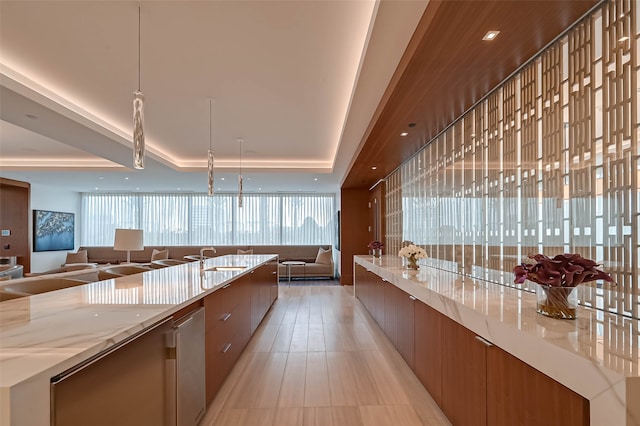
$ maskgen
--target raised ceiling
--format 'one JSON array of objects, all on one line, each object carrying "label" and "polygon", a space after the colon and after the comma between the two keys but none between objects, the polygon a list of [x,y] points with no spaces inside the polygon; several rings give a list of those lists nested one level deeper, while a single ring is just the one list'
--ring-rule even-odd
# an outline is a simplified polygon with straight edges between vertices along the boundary
[{"label": "raised ceiling", "polygon": [[[0,1],[0,67],[2,82],[0,97],[0,172],[5,176],[82,191],[113,190],[169,191],[178,189],[206,192],[206,151],[209,145],[209,99],[213,102],[212,141],[216,157],[217,178],[216,186],[223,190],[234,190],[241,148],[236,139],[243,138],[242,167],[253,181],[245,182],[248,190],[336,190],[423,11],[427,1],[320,1],[116,1]],[[131,168],[132,92],[138,88],[138,4],[141,9],[141,88],[145,96],[145,127],[147,139],[147,166],[143,172]]]},{"label": "raised ceiling", "polygon": [[[431,1],[428,6],[368,128],[348,174],[343,183],[343,188],[370,188],[414,154],[529,59],[597,4],[599,0],[539,1],[524,1]],[[482,41],[483,36],[490,30],[500,30],[498,37],[492,41]],[[415,127],[408,127],[409,123],[415,123]]]},{"label": "raised ceiling", "polygon": [[[243,167],[253,180],[245,183],[248,191],[329,191],[339,188],[369,188],[399,165],[599,1],[595,0],[441,1],[426,1],[259,1],[156,1],[130,2],[94,1],[0,1],[0,175],[75,190],[206,191],[206,152],[209,142],[209,99],[213,98],[213,142],[217,160],[216,186],[223,191],[234,191],[240,148],[236,138],[244,138]],[[147,166],[143,172],[131,169],[131,94],[137,87],[137,4],[141,4],[141,87],[146,97]],[[482,35],[493,28],[502,31],[495,41],[482,42]]]}]

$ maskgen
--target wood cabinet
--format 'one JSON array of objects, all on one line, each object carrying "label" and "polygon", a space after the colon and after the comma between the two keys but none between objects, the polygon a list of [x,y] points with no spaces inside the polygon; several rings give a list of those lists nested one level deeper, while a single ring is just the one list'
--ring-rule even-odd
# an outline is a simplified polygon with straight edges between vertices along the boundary
[{"label": "wood cabinet", "polygon": [[204,298],[205,316],[206,373],[207,404],[210,404],[258,326],[271,306],[277,295],[273,290],[273,285],[277,286],[277,265],[266,264],[227,284],[208,296]]},{"label": "wood cabinet", "polygon": [[224,286],[204,299],[205,317],[206,373],[207,404],[212,401],[234,364],[250,336],[250,328],[243,329],[247,324],[242,318],[243,314],[246,315],[243,297],[247,300],[246,294],[249,287],[250,277],[246,275]]},{"label": "wood cabinet", "polygon": [[273,263],[268,263],[255,270],[250,273],[251,281],[251,334],[253,334],[269,309],[277,297],[277,287],[278,283],[277,278],[277,264]]},{"label": "wood cabinet", "polygon": [[488,348],[487,359],[487,424],[494,426],[556,424],[563,425],[589,425],[589,402],[576,393],[496,346]]},{"label": "wood cabinet", "polygon": [[354,274],[355,279],[354,282],[354,293],[355,295],[368,310],[368,289],[369,289],[367,281],[367,270],[363,267],[356,264]]},{"label": "wood cabinet", "polygon": [[359,265],[356,265],[355,275],[356,277],[356,295],[361,301],[373,318],[384,331],[385,328],[385,311],[384,300],[385,284],[390,285],[383,279]]},{"label": "wood cabinet", "polygon": [[355,294],[394,345],[429,393],[454,425],[499,426],[549,424],[551,418],[553,424],[580,425],[589,425],[589,401],[461,325],[360,265],[355,266]]},{"label": "wood cabinet", "polygon": [[442,402],[442,357],[443,353],[442,342],[442,325],[441,321],[442,315],[437,311],[417,299],[413,304],[414,310],[414,372],[420,381],[433,398],[437,404],[441,406]]},{"label": "wood cabinet", "polygon": [[387,282],[382,282],[382,289],[383,322],[382,326],[385,333],[388,338],[397,349],[398,345],[398,304],[405,293],[394,285]]},{"label": "wood cabinet", "polygon": [[[397,342],[396,347],[403,358],[412,370],[415,370],[415,305],[420,302],[414,297],[398,289],[397,300]],[[391,284],[389,286],[396,287]]]},{"label": "wood cabinet", "polygon": [[487,346],[477,338],[474,333],[447,317],[441,315],[442,345],[442,401],[440,405],[446,416],[456,425],[466,425],[481,426],[486,424],[486,403],[487,399],[486,372]]}]

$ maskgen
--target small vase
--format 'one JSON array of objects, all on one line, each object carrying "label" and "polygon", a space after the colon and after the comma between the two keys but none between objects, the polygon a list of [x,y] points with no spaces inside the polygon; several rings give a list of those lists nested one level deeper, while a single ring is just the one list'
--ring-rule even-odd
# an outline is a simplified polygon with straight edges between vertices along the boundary
[{"label": "small vase", "polygon": [[382,249],[371,249],[373,257],[380,258],[382,255]]},{"label": "small vase", "polygon": [[407,258],[407,269],[414,270],[418,270],[419,268],[419,266],[416,259],[412,257],[408,257],[410,258]]},{"label": "small vase", "polygon": [[558,319],[577,319],[577,308],[578,302],[577,291],[575,287],[552,286],[539,284],[536,286],[537,312],[546,316]]}]

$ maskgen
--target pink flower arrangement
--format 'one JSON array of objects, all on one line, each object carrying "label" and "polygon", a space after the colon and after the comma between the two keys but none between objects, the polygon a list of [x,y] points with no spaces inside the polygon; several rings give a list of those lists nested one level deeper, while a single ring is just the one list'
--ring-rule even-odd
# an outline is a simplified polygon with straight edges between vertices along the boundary
[{"label": "pink flower arrangement", "polygon": [[538,284],[560,287],[575,287],[584,282],[588,282],[598,280],[603,280],[609,282],[614,282],[609,274],[601,270],[597,269],[598,264],[592,260],[586,259],[578,254],[559,254],[552,258],[541,254],[529,254],[530,263],[526,261],[519,265],[514,267],[513,271],[515,275],[514,283],[520,284],[524,283],[527,279]]}]

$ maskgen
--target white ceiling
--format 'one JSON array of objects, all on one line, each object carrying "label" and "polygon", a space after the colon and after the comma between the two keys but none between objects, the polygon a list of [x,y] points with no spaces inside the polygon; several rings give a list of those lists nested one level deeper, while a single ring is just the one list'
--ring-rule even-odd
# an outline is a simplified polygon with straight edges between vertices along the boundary
[{"label": "white ceiling", "polygon": [[[196,1],[1,1],[0,8],[0,176],[80,191],[206,191],[206,152],[209,146],[209,103],[212,99],[212,143],[216,156],[216,187],[223,191],[235,191],[241,149],[237,139],[242,137],[242,167],[247,191],[336,191],[359,145],[369,121],[426,6],[426,1]],[[132,94],[138,87],[138,4],[141,8],[141,88],[145,96],[145,125],[147,156],[145,171],[131,168]]]}]

